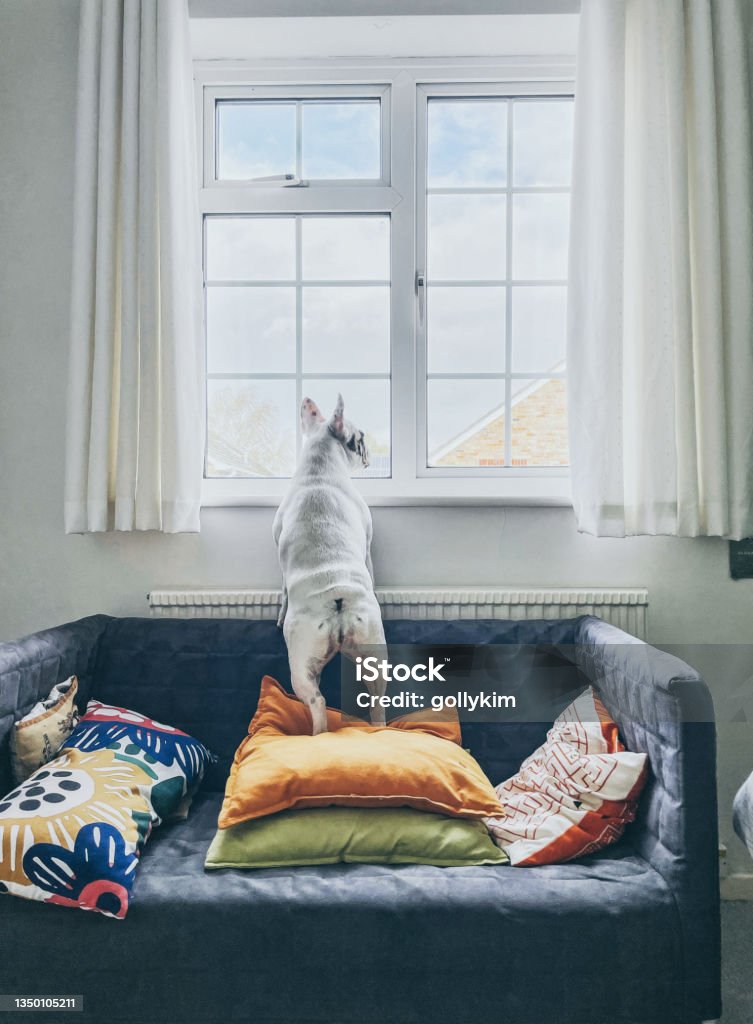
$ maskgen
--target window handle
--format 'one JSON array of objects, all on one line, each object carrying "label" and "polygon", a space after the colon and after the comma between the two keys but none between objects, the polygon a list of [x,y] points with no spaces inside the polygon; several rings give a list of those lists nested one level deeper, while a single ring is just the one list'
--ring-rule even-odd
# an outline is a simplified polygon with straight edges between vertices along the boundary
[{"label": "window handle", "polygon": [[417,271],[415,279],[415,290],[418,302],[418,311],[419,325],[423,327],[425,314],[425,276],[423,272]]},{"label": "window handle", "polygon": [[278,185],[283,188],[294,187],[308,187],[308,181],[302,179],[291,173],[282,174],[257,177],[249,180],[250,184],[267,186]]}]

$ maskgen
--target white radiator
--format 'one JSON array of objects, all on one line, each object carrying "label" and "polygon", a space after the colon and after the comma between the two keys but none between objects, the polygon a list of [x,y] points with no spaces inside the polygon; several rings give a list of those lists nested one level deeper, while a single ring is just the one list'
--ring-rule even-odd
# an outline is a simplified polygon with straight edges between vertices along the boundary
[{"label": "white radiator", "polygon": [[[647,625],[648,591],[642,588],[527,588],[481,589],[465,588],[377,588],[376,592],[384,618],[447,619],[548,619],[569,618],[581,615],[595,615],[642,639],[646,639]],[[214,588],[208,589],[171,588],[152,591],[149,595],[151,616],[178,618],[232,618],[277,619],[281,592],[274,590]]]}]

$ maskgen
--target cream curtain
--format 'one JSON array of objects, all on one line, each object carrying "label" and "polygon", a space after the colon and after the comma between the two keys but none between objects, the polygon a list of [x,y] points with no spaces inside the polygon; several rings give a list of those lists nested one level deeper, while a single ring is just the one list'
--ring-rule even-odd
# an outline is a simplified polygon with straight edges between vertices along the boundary
[{"label": "cream curtain", "polygon": [[201,333],[200,240],[192,78],[187,0],[81,0],[72,275],[71,349],[68,387],[65,512],[65,532],[124,530],[198,531],[202,468]]},{"label": "cream curtain", "polygon": [[583,0],[580,14],[570,265],[568,365],[573,499],[579,530],[599,535],[653,534],[753,536],[753,151],[751,143],[750,4],[745,0]]}]

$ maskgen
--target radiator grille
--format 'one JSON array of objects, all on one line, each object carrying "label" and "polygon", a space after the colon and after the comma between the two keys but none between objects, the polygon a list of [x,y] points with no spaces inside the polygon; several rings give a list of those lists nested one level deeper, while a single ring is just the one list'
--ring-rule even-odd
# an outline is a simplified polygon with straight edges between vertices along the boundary
[{"label": "radiator grille", "polygon": [[[648,591],[642,588],[506,588],[502,589],[452,588],[377,588],[376,592],[384,618],[449,619],[559,619],[588,614],[595,615],[642,639],[646,639]],[[281,591],[238,588],[213,588],[205,589],[165,588],[149,593],[150,614],[156,617],[187,618],[232,618],[277,619]]]}]

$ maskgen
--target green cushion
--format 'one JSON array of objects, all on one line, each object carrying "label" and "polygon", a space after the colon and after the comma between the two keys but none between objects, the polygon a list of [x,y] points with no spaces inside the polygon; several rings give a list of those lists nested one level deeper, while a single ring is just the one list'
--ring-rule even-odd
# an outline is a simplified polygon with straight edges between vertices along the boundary
[{"label": "green cushion", "polygon": [[446,867],[502,863],[507,861],[506,855],[493,843],[482,821],[464,820],[408,808],[370,809],[342,807],[328,807],[286,811],[219,830],[210,845],[205,862],[206,869],[231,868],[264,868],[357,862],[385,864],[414,863]]}]

